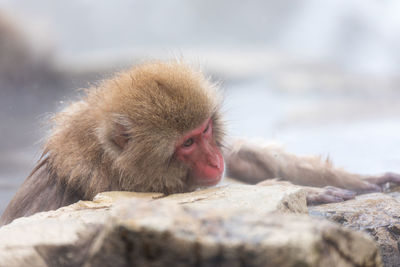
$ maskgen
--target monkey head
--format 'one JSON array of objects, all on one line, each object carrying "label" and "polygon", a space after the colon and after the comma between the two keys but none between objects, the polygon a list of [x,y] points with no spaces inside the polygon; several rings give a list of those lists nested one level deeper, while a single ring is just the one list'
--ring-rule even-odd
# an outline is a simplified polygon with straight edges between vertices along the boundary
[{"label": "monkey head", "polygon": [[[199,72],[182,63],[173,62],[165,63],[155,62],[138,66],[111,79],[105,81],[97,87],[88,90],[86,98],[80,103],[79,112],[73,111],[69,119],[85,122],[85,127],[77,126],[67,131],[78,131],[68,137],[79,138],[81,155],[74,155],[82,160],[77,165],[87,165],[87,169],[101,168],[105,175],[118,178],[109,189],[114,190],[145,191],[171,193],[190,191],[197,187],[215,185],[220,181],[224,170],[224,162],[221,152],[223,129],[220,114],[220,99],[216,86],[209,81]],[[72,123],[65,124],[65,115],[69,112],[64,112],[64,126]],[[94,182],[97,178],[90,175]]]}]

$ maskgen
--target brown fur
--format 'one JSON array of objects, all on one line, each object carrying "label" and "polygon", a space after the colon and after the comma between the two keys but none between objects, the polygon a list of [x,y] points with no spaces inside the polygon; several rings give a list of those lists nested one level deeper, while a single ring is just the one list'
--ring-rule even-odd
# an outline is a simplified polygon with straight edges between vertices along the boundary
[{"label": "brown fur", "polygon": [[[183,63],[173,62],[151,62],[119,74],[114,78],[103,82],[97,87],[87,89],[87,95],[82,100],[72,104],[65,110],[54,117],[54,126],[44,148],[44,155],[38,166],[21,187],[2,216],[1,223],[7,223],[18,217],[71,204],[79,199],[90,200],[99,192],[110,190],[143,191],[171,193],[194,190],[188,168],[174,158],[175,145],[178,139],[186,132],[193,129],[212,116],[214,135],[217,145],[222,145],[223,131],[219,111],[219,99],[216,88],[199,72],[192,69]],[[36,202],[37,197],[45,201]]]},{"label": "brown fur", "polygon": [[[237,140],[226,148],[224,155],[227,168],[227,175],[233,178],[238,179],[244,182],[253,184],[260,183],[267,185],[274,183],[281,183],[280,179],[291,182],[298,185],[304,186],[308,193],[307,199],[309,203],[335,202],[353,198],[356,193],[364,193],[381,190],[380,185],[389,182],[400,184],[400,175],[393,173],[387,173],[383,175],[373,176],[366,176],[347,172],[340,168],[334,167],[332,163],[329,159],[323,160],[319,157],[315,156],[306,156],[300,157],[284,151],[282,147],[274,143],[265,144],[242,140]],[[266,182],[262,181],[273,178],[279,178]]]},{"label": "brown fur", "polygon": [[249,178],[248,182],[257,183],[269,178],[279,178],[290,181],[295,184],[307,186],[323,187],[326,186],[334,186],[359,191],[371,189],[368,183],[362,180],[363,176],[349,173],[344,170],[339,168],[335,168],[329,158],[324,160],[317,156],[298,156],[284,151],[283,147],[275,143],[262,144],[258,143],[257,145],[251,142],[242,140],[237,140],[232,146],[229,155],[225,155],[226,161],[228,168],[228,174],[234,177],[240,178],[245,176]]}]

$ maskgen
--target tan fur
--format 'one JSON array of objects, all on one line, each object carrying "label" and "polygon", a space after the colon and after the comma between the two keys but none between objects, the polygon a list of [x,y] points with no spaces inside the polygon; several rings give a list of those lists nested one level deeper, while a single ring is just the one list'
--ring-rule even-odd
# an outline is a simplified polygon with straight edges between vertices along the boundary
[{"label": "tan fur", "polygon": [[283,147],[275,143],[267,143],[244,140],[236,140],[225,153],[225,158],[227,166],[227,172],[229,176],[252,183],[258,183],[267,179],[278,178],[289,181],[298,185],[319,187],[332,186],[353,190],[359,192],[376,190],[376,187],[363,180],[364,176],[356,174],[352,174],[340,168],[334,167],[332,163],[328,158],[324,160],[318,156],[299,156],[286,152]]},{"label": "tan fur", "polygon": [[[216,126],[216,139],[219,144],[222,140],[222,132],[219,113],[219,99],[215,87],[199,73],[182,63],[172,62],[168,63],[154,62],[139,66],[118,75],[113,79],[104,81],[100,86],[87,90],[87,96],[81,102],[77,102],[55,117],[55,126],[53,132],[45,146],[52,168],[62,181],[82,189],[85,193],[85,198],[91,198],[100,191],[111,190],[148,191],[165,192],[180,192],[189,190],[186,184],[187,169],[173,159],[174,147],[177,140],[186,132],[196,127],[209,117],[213,116]],[[113,143],[112,136],[117,124],[123,125],[130,137],[129,144],[123,151]]]},{"label": "tan fur", "polygon": [[20,188],[8,206],[1,219],[1,223],[8,223],[17,217],[24,216],[70,204],[80,199],[91,199],[99,192],[111,190],[139,191],[173,193],[194,190],[196,186],[191,179],[190,170],[174,156],[176,146],[179,139],[189,131],[197,127],[210,117],[213,121],[213,134],[217,146],[222,146],[223,130],[219,112],[220,99],[216,87],[199,72],[180,62],[152,62],[135,67],[130,70],[120,73],[113,78],[102,82],[99,86],[86,90],[87,95],[80,100],[72,104],[54,117],[52,130],[44,147],[43,156],[37,167]]}]

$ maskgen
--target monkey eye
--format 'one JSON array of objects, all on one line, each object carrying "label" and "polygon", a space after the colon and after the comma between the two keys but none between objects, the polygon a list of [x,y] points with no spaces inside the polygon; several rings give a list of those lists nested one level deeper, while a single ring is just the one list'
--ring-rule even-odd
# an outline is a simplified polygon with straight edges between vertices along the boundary
[{"label": "monkey eye", "polygon": [[193,138],[190,138],[186,140],[183,144],[184,147],[190,147],[194,142]]},{"label": "monkey eye", "polygon": [[207,124],[207,127],[204,129],[203,133],[206,133],[208,131],[209,127],[210,124]]}]

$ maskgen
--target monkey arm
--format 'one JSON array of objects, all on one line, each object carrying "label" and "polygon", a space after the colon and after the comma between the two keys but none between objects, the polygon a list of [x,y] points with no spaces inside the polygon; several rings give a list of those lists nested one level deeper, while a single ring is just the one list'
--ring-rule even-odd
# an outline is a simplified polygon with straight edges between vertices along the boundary
[{"label": "monkey arm", "polygon": [[267,179],[278,178],[289,181],[295,184],[304,186],[319,187],[333,186],[354,191],[358,193],[364,193],[382,190],[379,185],[389,182],[400,183],[400,175],[392,173],[387,173],[380,176],[366,176],[350,173],[339,168],[335,168],[329,160],[323,160],[319,157],[300,157],[286,152],[280,147],[274,144],[259,146],[243,141],[236,141],[224,151],[228,176],[245,182],[255,184]]}]

